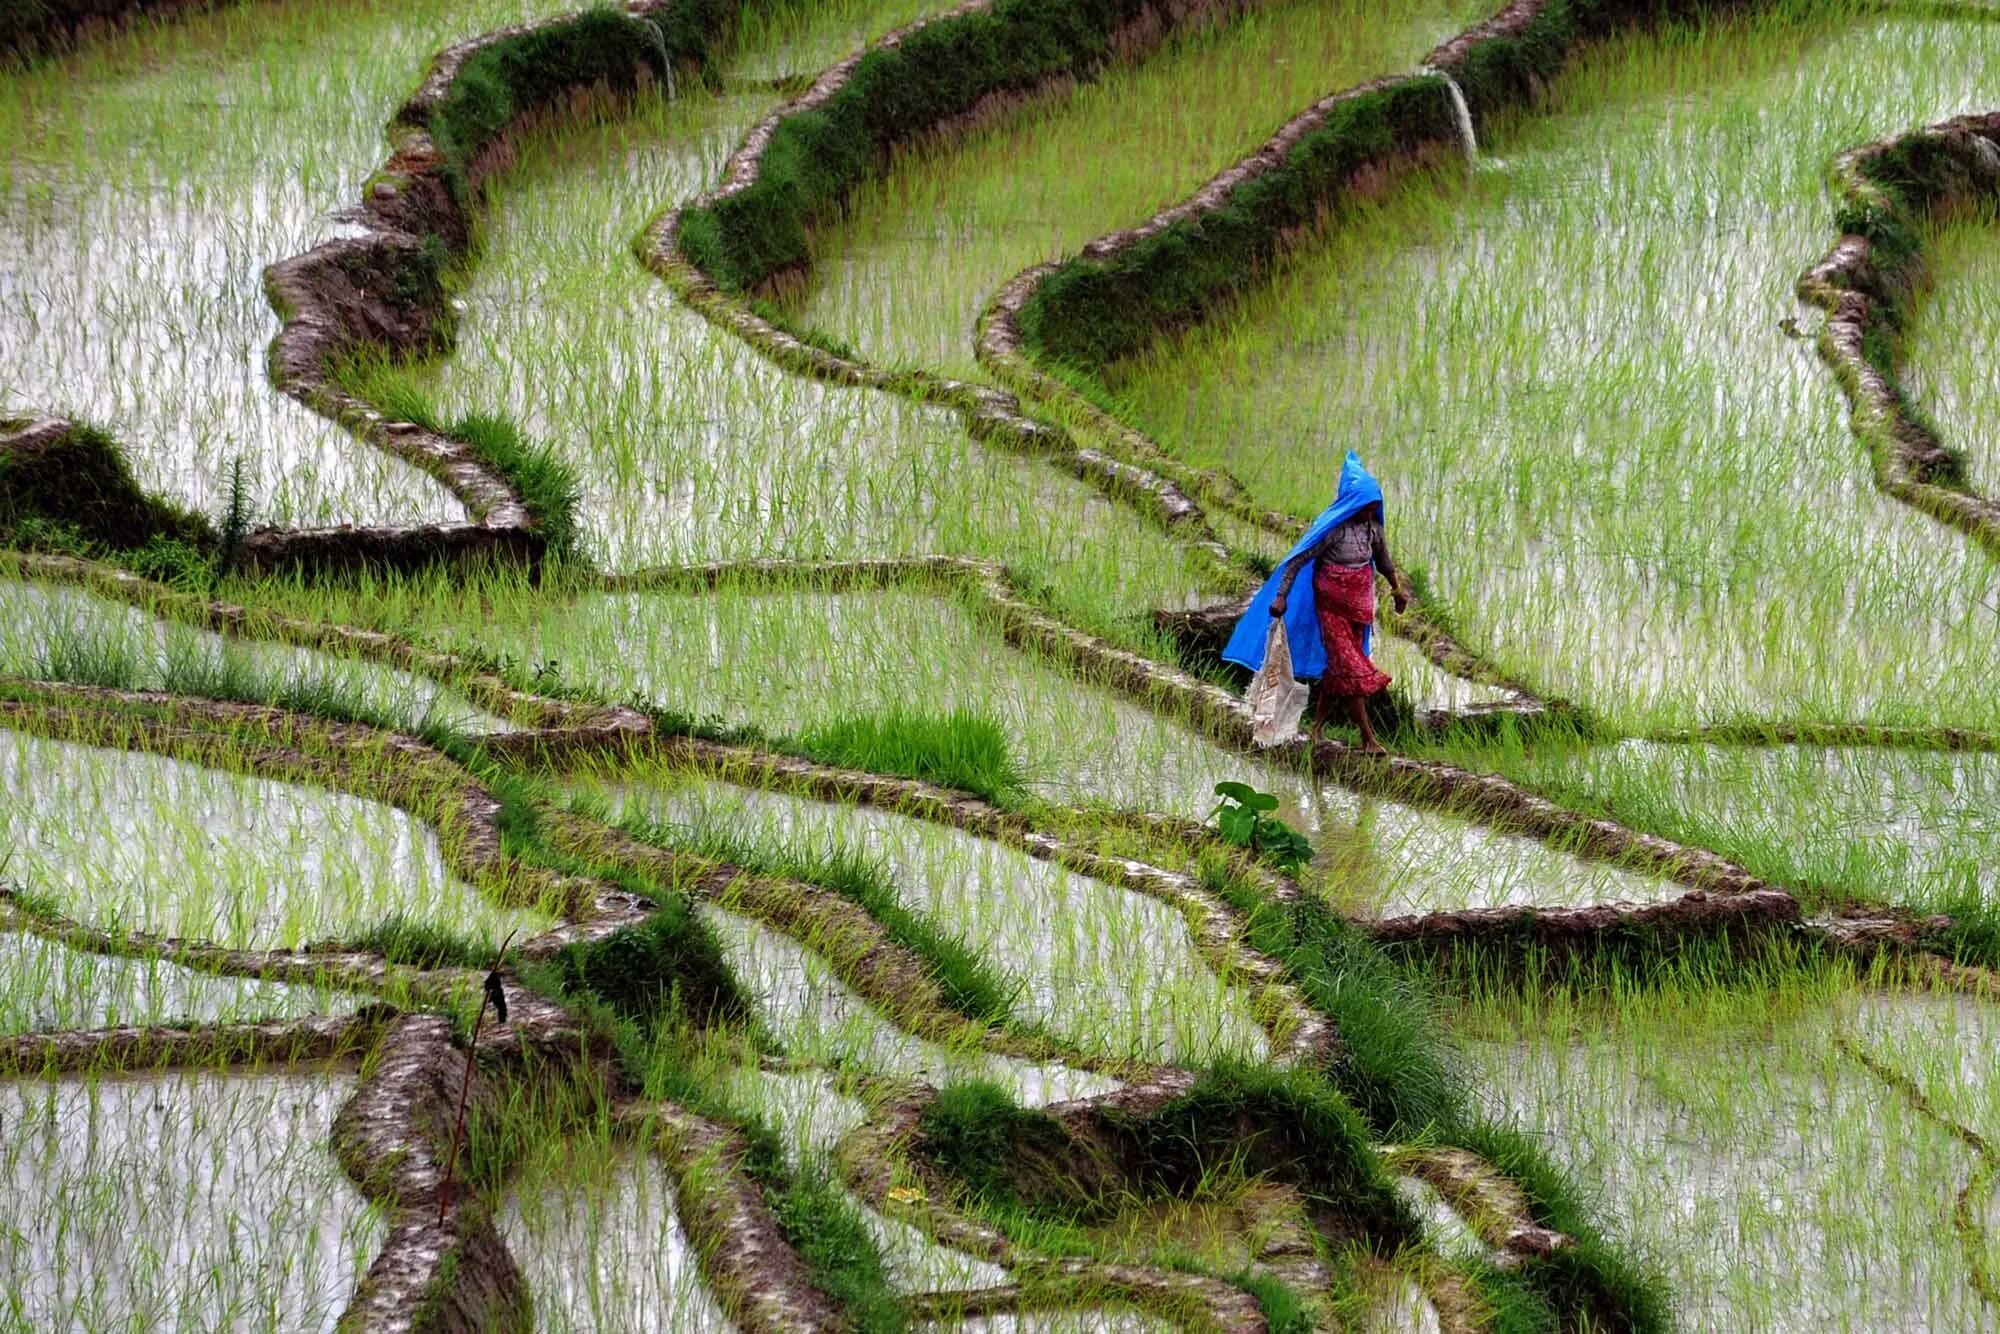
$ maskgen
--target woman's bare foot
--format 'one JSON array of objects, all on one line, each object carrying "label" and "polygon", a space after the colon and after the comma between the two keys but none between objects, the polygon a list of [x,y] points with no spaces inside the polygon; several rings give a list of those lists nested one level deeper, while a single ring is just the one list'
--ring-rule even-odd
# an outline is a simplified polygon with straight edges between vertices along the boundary
[{"label": "woman's bare foot", "polygon": [[1350,717],[1360,734],[1362,743],[1361,747],[1362,753],[1374,756],[1382,756],[1388,753],[1376,737],[1366,712],[1365,700],[1360,697],[1349,697],[1347,701]]}]

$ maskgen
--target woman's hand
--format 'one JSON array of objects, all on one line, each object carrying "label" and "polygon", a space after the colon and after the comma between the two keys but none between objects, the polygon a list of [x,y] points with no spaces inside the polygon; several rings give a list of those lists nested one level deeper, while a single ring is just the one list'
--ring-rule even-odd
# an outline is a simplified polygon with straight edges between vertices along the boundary
[{"label": "woman's hand", "polygon": [[1269,614],[1274,619],[1282,616],[1286,609],[1286,599],[1284,595],[1276,596],[1269,606]]},{"label": "woman's hand", "polygon": [[1399,614],[1406,611],[1413,597],[1410,586],[1405,578],[1399,573],[1393,584],[1392,595],[1395,609]]}]

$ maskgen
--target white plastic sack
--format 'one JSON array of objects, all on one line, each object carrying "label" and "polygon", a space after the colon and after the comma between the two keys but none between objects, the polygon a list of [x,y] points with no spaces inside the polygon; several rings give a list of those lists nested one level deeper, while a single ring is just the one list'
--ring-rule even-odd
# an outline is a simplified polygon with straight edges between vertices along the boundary
[{"label": "white plastic sack", "polygon": [[1252,715],[1254,743],[1260,747],[1270,747],[1295,739],[1308,695],[1308,687],[1294,678],[1288,640],[1281,618],[1273,617],[1267,636],[1263,664],[1250,682],[1246,696]]}]

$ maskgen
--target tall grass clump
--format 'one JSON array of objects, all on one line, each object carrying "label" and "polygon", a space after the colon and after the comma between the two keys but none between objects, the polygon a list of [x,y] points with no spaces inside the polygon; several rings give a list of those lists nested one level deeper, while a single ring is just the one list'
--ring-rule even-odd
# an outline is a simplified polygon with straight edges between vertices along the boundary
[{"label": "tall grass clump", "polygon": [[809,225],[872,171],[884,146],[909,140],[964,112],[990,93],[1031,87],[1057,74],[1088,72],[1112,57],[1110,34],[1143,10],[1137,0],[999,0],[988,10],[937,21],[911,34],[897,47],[869,51],[842,89],[817,109],[785,118],[771,138],[757,185],[683,214],[680,244],[692,260],[724,286],[745,290],[786,266],[810,261]]},{"label": "tall grass clump", "polygon": [[1017,1166],[1037,1153],[1058,1150],[1068,1139],[1061,1123],[1045,1113],[1020,1107],[1005,1088],[988,1081],[967,1079],[946,1084],[920,1115],[919,1132],[924,1152],[982,1203],[1021,1204],[1023,1199]]},{"label": "tall grass clump", "polygon": [[777,1221],[810,1269],[814,1284],[837,1304],[859,1334],[894,1334],[910,1324],[901,1296],[891,1282],[875,1238],[826,1163],[813,1160],[794,1172],[772,1202]]},{"label": "tall grass clump", "polygon": [[205,548],[213,544],[216,535],[201,515],[144,492],[135,478],[123,444],[100,427],[79,423],[34,450],[0,452],[0,540],[15,545],[121,552],[137,549],[158,538]]},{"label": "tall grass clump", "polygon": [[[1820,169],[1862,138],[1933,119],[1982,77],[1976,20],[1883,25],[1843,2],[1645,26],[1598,44],[1563,68],[1537,114],[1489,119],[1487,145],[1503,162],[1469,174],[1460,160],[1352,202],[1339,221],[1233,288],[1239,296],[1165,345],[1146,340],[1133,360],[1101,368],[1134,408],[1128,416],[1180,461],[1228,470],[1260,504],[1304,516],[1325,504],[1330,437],[1359,442],[1384,480],[1398,561],[1432,571],[1433,604],[1535,693],[1578,700],[1620,731],[1684,728],[1739,715],[1992,729],[1995,697],[1962,689],[2000,652],[1989,557],[1917,512],[1850,500],[1860,450],[1850,424],[1824,406],[1825,369],[1770,304],[1835,239]],[[1742,234],[1705,233],[1689,219],[1746,217],[1751,210],[1783,224]],[[1118,260],[1099,265],[1142,304],[1154,290]],[[1738,133],[1746,117],[1774,117],[1754,147]],[[1226,234],[1194,237],[1225,265]],[[1079,321],[1098,317],[1079,278]],[[1860,121],[1820,114],[1829,102],[1853,108]]]},{"label": "tall grass clump", "polygon": [[1292,904],[1276,904],[1236,873],[1226,858],[1212,853],[1203,855],[1199,870],[1206,885],[1245,915],[1249,942],[1259,951],[1285,961],[1292,978],[1314,1007],[1335,1020],[1343,1042],[1330,1076],[1370,1123],[1388,1132],[1416,1133],[1424,1128],[1458,1121],[1464,1110],[1463,1081],[1439,1035],[1441,1018],[1435,1000],[1356,928],[1314,897],[1303,895]]},{"label": "tall grass clump", "polygon": [[814,725],[799,736],[796,749],[808,757],[837,766],[913,778],[973,793],[1001,807],[1018,800],[1027,777],[1015,756],[1006,729],[992,718],[963,707],[939,714],[897,705],[879,713],[831,719]]},{"label": "tall grass clump", "polygon": [[1063,1123],[1044,1112],[1020,1107],[999,1086],[983,1081],[954,1082],[941,1090],[919,1119],[922,1152],[964,1186],[975,1206],[990,1212],[1004,1225],[1029,1223],[1088,1224],[1105,1220],[1134,1202],[1194,1196],[1221,1174],[1269,1175],[1292,1184],[1354,1229],[1351,1238],[1387,1253],[1418,1236],[1418,1227],[1378,1159],[1366,1125],[1334,1087],[1312,1071],[1282,1070],[1225,1061],[1206,1071],[1189,1091],[1144,1116],[1109,1115],[1105,1121],[1116,1144],[1114,1161],[1103,1161],[1098,1146],[1075,1144]]},{"label": "tall grass clump", "polygon": [[[1477,1151],[1524,1187],[1537,1221],[1572,1236],[1578,1244],[1552,1259],[1542,1256],[1508,1275],[1482,1271],[1477,1279],[1499,1313],[1513,1312],[1529,1329],[1582,1312],[1593,1327],[1663,1330],[1670,1327],[1664,1284],[1607,1239],[1581,1189],[1550,1161],[1544,1146],[1485,1115],[1467,1096],[1467,1077],[1451,1047],[1436,988],[1518,987],[1533,993],[1551,985],[1626,991],[1642,976],[1652,986],[1728,975],[1743,956],[1729,945],[1671,953],[1635,975],[1628,966],[1572,956],[1554,967],[1513,951],[1456,953],[1448,970],[1406,968],[1313,897],[1275,904],[1211,855],[1199,867],[1205,883],[1246,915],[1251,944],[1282,961],[1309,1001],[1338,1024],[1343,1046],[1327,1076],[1375,1133],[1406,1141],[1451,1143]],[[1808,964],[1783,943],[1765,958],[1767,969],[1786,974]]]},{"label": "tall grass clump", "polygon": [[569,945],[540,967],[543,977],[563,996],[590,997],[620,1016],[651,1028],[680,1013],[700,1023],[744,1019],[751,1010],[713,937],[706,930],[692,904],[676,896],[665,901],[642,922],[599,940]]}]

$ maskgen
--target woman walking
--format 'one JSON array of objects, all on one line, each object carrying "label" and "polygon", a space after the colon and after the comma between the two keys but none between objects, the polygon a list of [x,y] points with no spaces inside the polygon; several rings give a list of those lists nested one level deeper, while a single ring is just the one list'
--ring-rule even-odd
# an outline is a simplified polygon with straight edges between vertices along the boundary
[{"label": "woman walking", "polygon": [[[1312,739],[1319,741],[1330,701],[1338,697],[1360,734],[1366,753],[1386,754],[1373,732],[1366,710],[1367,698],[1384,690],[1393,678],[1376,668],[1368,656],[1376,605],[1375,580],[1378,573],[1390,581],[1396,610],[1405,610],[1411,597],[1406,580],[1393,562],[1383,534],[1383,491],[1353,451],[1348,451],[1335,498],[1256,595],[1236,627],[1223,657],[1256,672],[1262,665],[1269,619],[1282,618],[1297,680],[1317,681]],[[1290,597],[1300,572],[1310,565],[1312,572],[1297,598]]]}]

